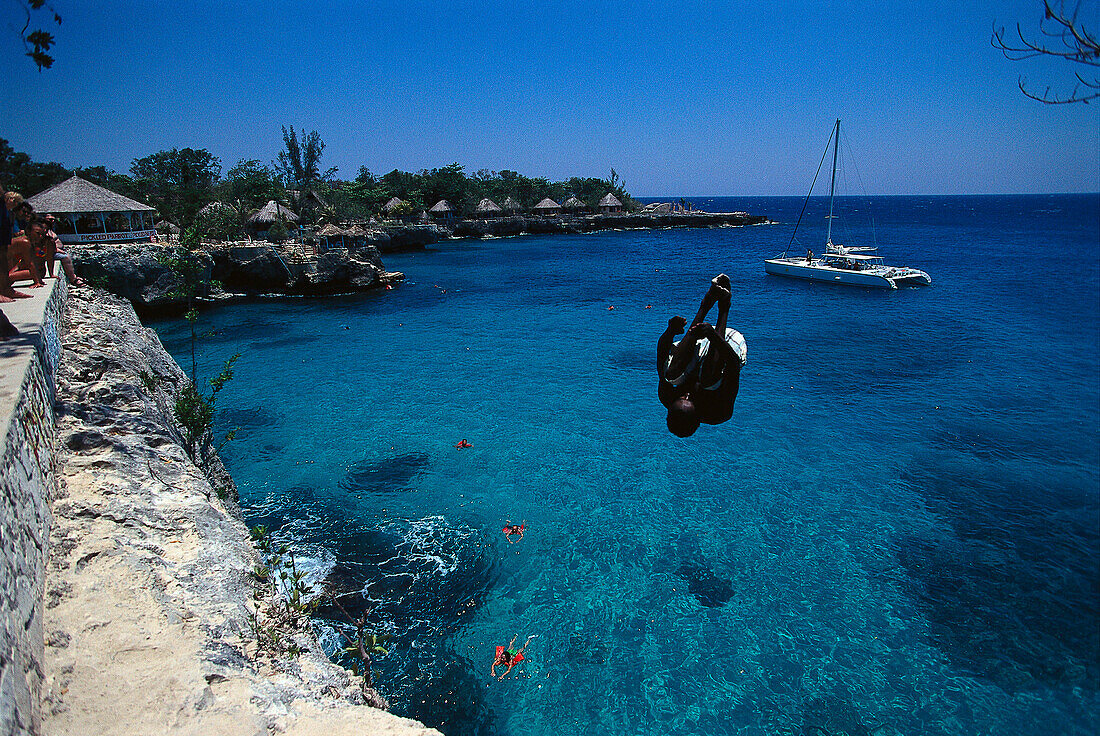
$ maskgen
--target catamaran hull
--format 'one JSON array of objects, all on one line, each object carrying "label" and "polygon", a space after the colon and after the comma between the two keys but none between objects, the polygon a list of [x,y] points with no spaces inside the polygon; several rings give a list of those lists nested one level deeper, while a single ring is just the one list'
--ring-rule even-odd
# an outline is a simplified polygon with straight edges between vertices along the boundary
[{"label": "catamaran hull", "polygon": [[896,289],[894,282],[883,276],[865,272],[850,271],[815,265],[806,265],[804,259],[801,264],[785,259],[770,259],[765,261],[765,267],[766,273],[814,281],[852,285],[874,288]]},{"label": "catamaran hull", "polygon": [[790,259],[779,258],[765,260],[765,273],[820,282],[859,286],[871,288],[896,289],[901,286],[931,285],[931,280],[927,273],[915,269],[882,267],[871,270],[859,271],[835,268],[824,265],[817,261],[807,264],[804,259]]},{"label": "catamaran hull", "polygon": [[889,277],[894,282],[896,286],[926,286],[931,285],[931,278],[927,273],[916,269],[907,269],[906,272]]}]

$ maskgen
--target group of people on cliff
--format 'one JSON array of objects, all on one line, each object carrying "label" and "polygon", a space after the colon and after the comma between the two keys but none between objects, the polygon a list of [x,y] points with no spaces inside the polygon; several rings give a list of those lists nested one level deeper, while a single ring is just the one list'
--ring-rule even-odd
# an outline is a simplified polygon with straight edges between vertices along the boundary
[{"label": "group of people on cliff", "polygon": [[[29,289],[41,288],[46,278],[54,278],[55,263],[60,262],[71,285],[80,286],[85,283],[75,273],[71,259],[63,250],[60,239],[54,231],[54,215],[40,215],[18,192],[6,191],[0,184],[0,195],[4,199],[0,209],[0,303],[11,303],[15,300],[33,296],[17,289],[13,285],[20,281],[30,281]],[[3,336],[13,334],[13,329],[5,318],[2,328]]]}]

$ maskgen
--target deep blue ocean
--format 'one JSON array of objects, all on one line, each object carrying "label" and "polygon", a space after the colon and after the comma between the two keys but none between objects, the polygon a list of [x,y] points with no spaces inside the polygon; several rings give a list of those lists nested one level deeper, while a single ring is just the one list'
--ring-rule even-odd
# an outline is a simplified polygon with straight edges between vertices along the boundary
[{"label": "deep blue ocean", "polygon": [[[929,271],[933,286],[886,292],[766,277],[762,261],[785,250],[803,198],[694,198],[701,209],[765,214],[779,224],[739,228],[611,232],[440,243],[424,251],[383,257],[408,280],[392,290],[339,298],[266,300],[206,310],[200,320],[200,375],[213,376],[231,353],[243,353],[219,401],[218,431],[241,427],[222,454],[240,488],[248,523],[266,525],[291,546],[316,582],[326,578],[355,617],[366,611],[374,629],[394,635],[375,667],[375,682],[399,712],[457,736],[796,734],[800,736],[954,734],[1096,734],[1100,721],[1100,198],[1094,195],[882,197],[843,203],[837,242],[879,245],[887,262]],[[691,318],[711,278],[723,271],[733,280],[730,323],[747,337],[749,357],[732,421],[683,440],[668,434],[656,392],[655,342],[673,313]],[[502,682],[488,676],[495,646],[534,635],[524,661]],[[799,254],[824,242],[822,200],[813,200],[793,250]],[[182,366],[190,363],[186,324],[174,320],[153,325]],[[323,606],[318,628],[334,653],[343,614]],[[527,523],[525,539],[510,546],[500,530],[507,521]]]}]

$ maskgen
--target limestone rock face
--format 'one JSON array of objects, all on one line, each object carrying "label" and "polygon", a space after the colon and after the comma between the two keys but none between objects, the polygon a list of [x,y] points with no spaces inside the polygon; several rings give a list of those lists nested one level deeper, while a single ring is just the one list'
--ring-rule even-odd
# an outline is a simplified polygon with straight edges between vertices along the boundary
[{"label": "limestone rock face", "polygon": [[344,248],[332,248],[319,255],[314,272],[304,272],[296,286],[299,292],[305,294],[319,294],[361,291],[378,285],[382,273],[381,262],[375,250],[374,259],[378,265],[371,261],[371,249],[363,249],[350,252]]},{"label": "limestone rock face", "polygon": [[[228,294],[248,295],[265,294],[318,295],[364,291],[382,286],[384,270],[378,245],[369,238],[366,243],[353,249],[333,248],[319,254],[301,245],[274,246],[268,243],[233,243],[207,247],[195,252],[202,266],[201,278],[218,282]],[[174,256],[178,246],[158,243],[72,245],[70,252],[78,272],[94,284],[99,283],[112,292],[127,299],[139,310],[154,311],[183,306],[182,299],[173,293],[179,280],[164,263]],[[412,239],[429,239],[429,234],[407,236]],[[374,239],[380,243],[389,236],[375,235]]]},{"label": "limestone rock face", "polygon": [[257,559],[223,476],[215,475],[215,483],[186,457],[171,410],[174,393],[186,378],[152,331],[141,326],[130,304],[99,290],[84,289],[70,297],[58,374],[58,494],[51,505],[54,520],[46,578],[44,694],[40,734],[218,734],[248,736],[271,733],[343,735],[360,734],[427,735],[439,732],[364,705],[362,682],[326,659],[311,635],[299,632],[293,640],[306,651],[297,657],[264,654],[257,648],[250,616],[250,572]]},{"label": "limestone rock face", "polygon": [[[86,279],[93,283],[102,282],[114,293],[141,307],[155,308],[168,306],[177,302],[178,298],[171,294],[178,281],[164,262],[175,253],[175,246],[155,243],[127,243],[123,244],[95,244],[67,246],[77,271]],[[200,252],[198,256],[203,265],[203,276],[209,280],[214,261],[208,254]]]},{"label": "limestone rock face", "polygon": [[376,244],[381,252],[388,252],[420,249],[427,245],[438,242],[448,236],[448,232],[433,223],[424,225],[404,225],[385,228],[385,235],[390,239],[386,242],[380,241]]},{"label": "limestone rock face", "polygon": [[214,263],[211,276],[230,292],[247,293],[268,293],[279,292],[285,289],[292,275],[288,267],[275,249],[268,244],[258,245],[234,244],[216,249],[211,253]]}]

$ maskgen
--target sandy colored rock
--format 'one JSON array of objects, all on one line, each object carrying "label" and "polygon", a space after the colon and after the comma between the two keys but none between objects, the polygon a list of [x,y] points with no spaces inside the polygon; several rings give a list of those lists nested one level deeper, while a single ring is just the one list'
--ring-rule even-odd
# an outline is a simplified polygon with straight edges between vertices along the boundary
[{"label": "sandy colored rock", "polygon": [[184,452],[169,409],[173,394],[185,377],[151,330],[142,327],[128,304],[102,292],[87,290],[71,298],[58,377],[58,497],[54,499],[44,621],[46,648],[41,734],[101,735],[208,734],[254,736],[274,733],[339,735],[388,734],[403,736],[439,733],[416,722],[365,706],[359,679],[326,659],[311,635],[300,634],[294,641],[307,650],[298,657],[259,657],[249,623],[250,570],[256,561],[246,527],[235,512],[235,490],[218,483],[222,497]]}]

